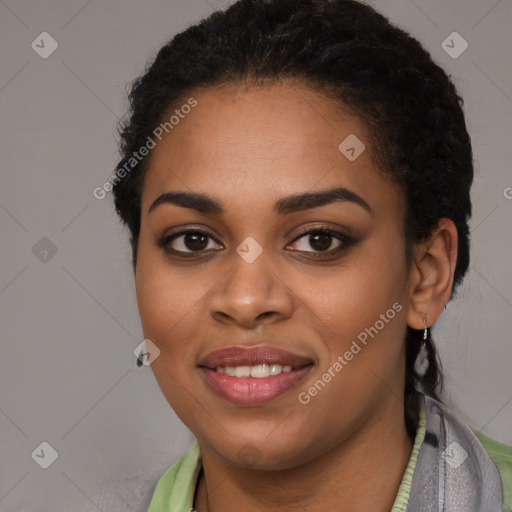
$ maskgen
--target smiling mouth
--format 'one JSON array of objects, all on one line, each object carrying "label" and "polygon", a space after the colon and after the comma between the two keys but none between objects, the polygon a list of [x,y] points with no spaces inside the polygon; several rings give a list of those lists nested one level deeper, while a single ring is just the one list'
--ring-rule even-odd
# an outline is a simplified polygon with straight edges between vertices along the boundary
[{"label": "smiling mouth", "polygon": [[299,385],[314,366],[312,359],[267,345],[249,347],[230,347],[212,352],[202,359],[198,365],[209,389],[228,402],[235,405],[245,407],[261,406],[287,393]]}]

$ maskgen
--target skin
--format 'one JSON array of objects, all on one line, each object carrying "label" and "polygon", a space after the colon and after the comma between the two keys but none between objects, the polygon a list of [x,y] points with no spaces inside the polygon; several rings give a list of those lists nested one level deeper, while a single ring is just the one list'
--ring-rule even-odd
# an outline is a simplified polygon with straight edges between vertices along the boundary
[{"label": "skin", "polygon": [[[406,325],[419,330],[436,322],[450,296],[456,259],[457,235],[453,222],[443,218],[430,240],[414,247],[414,263],[408,269],[405,258],[404,219],[405,204],[402,192],[376,170],[363,122],[338,105],[300,84],[288,82],[247,88],[236,83],[194,92],[198,105],[155,147],[143,185],[141,226],[135,279],[137,298],[144,333],[161,351],[151,366],[159,386],[170,405],[199,441],[204,469],[197,487],[194,506],[198,511],[279,510],[390,511],[414,444],[405,429],[403,406]],[[252,346],[265,343],[308,357],[315,365],[298,387],[260,407],[241,407],[229,403],[210,390],[197,364],[209,351],[229,346]],[[273,212],[274,201],[289,195],[323,190],[342,186],[361,196],[371,207],[371,213],[351,201],[338,202],[281,216]],[[396,302],[403,307],[306,406],[296,398],[327,371],[364,329],[373,325]],[[198,192],[218,199],[226,211],[222,214],[204,213],[165,202],[148,214],[149,205],[163,192]],[[356,243],[326,257],[302,230],[326,226],[353,235]],[[170,247],[193,255],[194,245],[185,245],[183,236],[169,243],[166,250],[155,243],[159,238],[193,227],[209,232],[202,254],[187,259],[170,253]],[[356,134],[367,148],[355,161],[349,161],[337,148],[349,134]],[[250,235],[264,250],[254,262],[248,264],[235,250]],[[259,458],[251,464],[243,463],[238,452],[250,445]],[[342,244],[335,237],[328,248],[334,249]]]}]

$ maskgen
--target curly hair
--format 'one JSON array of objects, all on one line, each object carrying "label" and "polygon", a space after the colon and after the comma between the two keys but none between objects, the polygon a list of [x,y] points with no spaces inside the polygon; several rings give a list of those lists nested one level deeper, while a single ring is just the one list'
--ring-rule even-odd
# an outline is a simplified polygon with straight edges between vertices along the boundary
[{"label": "curly hair", "polygon": [[[441,218],[448,217],[456,225],[458,236],[458,251],[451,300],[469,265],[469,234],[468,221],[471,215],[470,189],[473,179],[473,155],[463,111],[463,102],[450,78],[415,38],[396,26],[373,8],[355,0],[239,0],[225,10],[216,12],[175,36],[160,49],[143,74],[132,83],[129,95],[130,110],[119,125],[121,158],[115,170],[122,169],[167,115],[191,92],[226,83],[276,83],[286,79],[297,81],[330,98],[356,114],[365,124],[377,169],[400,187],[406,202],[405,226],[406,260],[410,266],[413,244],[429,239]],[[438,399],[443,387],[443,376],[437,351],[432,341],[426,344],[422,358],[422,332],[407,326],[404,416],[409,435],[415,435],[419,420],[419,391]],[[121,179],[114,180],[113,192],[116,211],[131,233],[132,262],[135,269],[141,216],[141,189],[151,152]],[[424,371],[419,370],[419,358],[427,365]]]}]

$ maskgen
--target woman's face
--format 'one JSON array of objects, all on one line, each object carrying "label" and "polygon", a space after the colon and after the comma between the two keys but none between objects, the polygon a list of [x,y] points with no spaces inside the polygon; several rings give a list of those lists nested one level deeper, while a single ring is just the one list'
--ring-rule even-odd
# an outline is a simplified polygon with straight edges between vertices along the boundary
[{"label": "woman's face", "polygon": [[[371,160],[372,149],[360,120],[310,89],[292,84],[246,88],[232,84],[192,94],[198,104],[156,144],[143,186],[141,226],[136,273],[136,291],[144,334],[161,352],[151,365],[159,385],[170,405],[200,441],[201,448],[236,464],[250,463],[259,468],[285,468],[300,464],[363,432],[375,429],[390,410],[403,422],[404,340],[410,297],[410,281],[405,259],[404,202],[401,193],[378,174]],[[199,200],[188,194],[201,194]]]}]

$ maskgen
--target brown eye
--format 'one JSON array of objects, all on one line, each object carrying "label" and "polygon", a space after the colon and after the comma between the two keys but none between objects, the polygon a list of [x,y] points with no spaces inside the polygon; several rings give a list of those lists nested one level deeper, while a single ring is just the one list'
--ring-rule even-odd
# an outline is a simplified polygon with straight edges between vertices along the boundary
[{"label": "brown eye", "polygon": [[[183,245],[188,249],[192,251],[199,251],[203,250],[207,247],[208,243],[208,236],[201,233],[188,233],[183,235]],[[176,241],[176,239],[173,240]]]},{"label": "brown eye", "polygon": [[[316,228],[302,233],[291,245],[296,245],[295,250],[305,252],[330,252],[328,253],[335,252],[341,248],[350,245],[352,239],[345,234],[340,232],[325,228],[320,229]],[[336,244],[334,248],[332,244]]]},{"label": "brown eye", "polygon": [[187,231],[183,231],[164,238],[158,241],[158,245],[163,248],[168,252],[177,254],[182,253],[199,253],[211,250],[216,249],[218,245],[208,233],[198,230],[189,230]]}]

